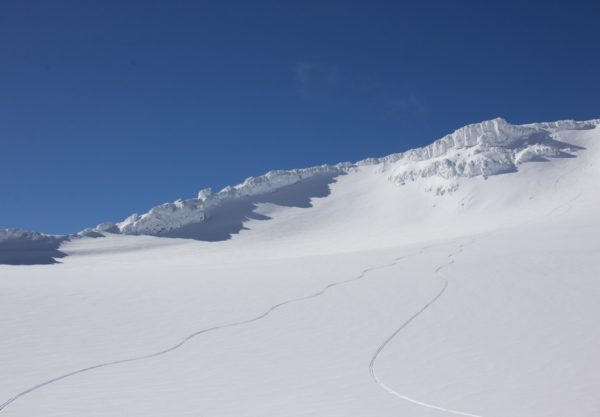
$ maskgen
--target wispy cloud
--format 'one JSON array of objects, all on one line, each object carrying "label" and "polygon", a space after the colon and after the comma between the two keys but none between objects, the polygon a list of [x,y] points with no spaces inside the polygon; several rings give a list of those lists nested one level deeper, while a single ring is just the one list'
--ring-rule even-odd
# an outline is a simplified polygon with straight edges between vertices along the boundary
[{"label": "wispy cloud", "polygon": [[381,117],[407,123],[420,123],[427,125],[430,111],[425,101],[420,95],[391,84],[362,75],[349,76],[347,72],[342,73],[337,65],[323,62],[305,61],[299,61],[293,68],[294,79],[298,93],[303,97],[336,96],[354,100],[361,105],[379,113]]},{"label": "wispy cloud", "polygon": [[336,66],[320,62],[309,62],[303,61],[297,63],[294,68],[295,75],[299,93],[303,96],[307,96],[329,92],[336,87],[339,83],[340,78],[338,69]]},{"label": "wispy cloud", "polygon": [[429,112],[427,105],[413,93],[411,93],[407,96],[390,100],[386,110],[386,116],[390,118],[396,118],[417,117],[425,119]]}]

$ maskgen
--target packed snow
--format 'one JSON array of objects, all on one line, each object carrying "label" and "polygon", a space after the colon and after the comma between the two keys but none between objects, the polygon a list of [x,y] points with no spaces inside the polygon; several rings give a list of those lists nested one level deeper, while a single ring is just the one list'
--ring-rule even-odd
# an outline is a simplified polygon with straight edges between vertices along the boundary
[{"label": "packed snow", "polygon": [[566,121],[515,126],[497,118],[458,130],[427,147],[358,163],[270,173],[216,193],[203,189],[196,198],[163,205],[120,223],[108,223],[84,233],[105,238],[78,237],[61,242],[60,251],[67,255],[54,265],[0,265],[0,313],[3,318],[0,358],[0,416],[247,416],[334,417],[393,416],[436,417],[456,415],[478,417],[596,417],[600,408],[600,359],[596,353],[600,337],[596,319],[600,311],[600,217],[600,123]]}]

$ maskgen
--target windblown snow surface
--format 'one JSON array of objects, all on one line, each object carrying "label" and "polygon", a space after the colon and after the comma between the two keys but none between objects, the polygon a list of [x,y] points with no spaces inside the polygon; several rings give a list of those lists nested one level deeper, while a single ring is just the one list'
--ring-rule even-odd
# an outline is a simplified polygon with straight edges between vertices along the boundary
[{"label": "windblown snow surface", "polygon": [[[376,416],[438,417],[456,415],[479,417],[597,417],[600,412],[600,303],[600,130],[598,121],[543,123],[519,126],[497,119],[462,128],[424,148],[357,163],[269,173],[216,193],[205,190],[196,198],[163,205],[119,223],[107,223],[62,243],[59,251],[67,256],[54,265],[0,265],[0,417],[68,416],[355,417]],[[0,232],[0,243],[29,237],[20,231]],[[84,236],[101,234],[107,237],[94,239]]]}]

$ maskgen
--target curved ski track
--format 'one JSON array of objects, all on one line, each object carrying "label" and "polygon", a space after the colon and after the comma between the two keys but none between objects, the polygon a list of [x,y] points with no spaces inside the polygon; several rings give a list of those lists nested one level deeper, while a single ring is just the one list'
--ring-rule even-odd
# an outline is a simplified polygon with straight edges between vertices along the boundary
[{"label": "curved ski track", "polygon": [[396,258],[391,263],[364,269],[356,277],[328,284],[320,290],[314,293],[304,296],[287,300],[274,305],[261,314],[251,318],[222,325],[202,329],[190,334],[176,344],[163,350],[145,355],[107,362],[102,363],[79,369],[56,377],[33,386],[16,394],[0,404],[0,413],[11,404],[21,398],[31,393],[44,387],[76,375],[103,368],[131,362],[139,361],[164,355],[173,351],[181,347],[192,339],[203,334],[218,330],[240,326],[252,323],[262,319],[266,317],[276,310],[286,305],[318,297],[322,295],[330,289],[334,287],[347,284],[364,278],[370,272],[375,270],[387,268],[395,266],[402,260],[410,256],[414,256],[422,254],[428,247],[423,247],[416,254],[401,256]]},{"label": "curved ski track", "polygon": [[[369,366],[370,373],[375,382],[383,389],[389,393],[401,399],[420,406],[431,409],[457,415],[469,417],[484,417],[480,415],[447,408],[415,399],[405,395],[394,390],[383,382],[377,375],[375,371],[375,364],[380,354],[393,339],[403,330],[437,301],[444,293],[450,282],[444,278],[443,285],[439,292],[418,311],[412,316],[404,322],[383,342],[375,352],[371,359]],[[447,263],[436,268],[435,273],[439,275],[441,270],[455,263],[454,256],[463,251],[463,245],[460,245],[457,251],[448,255],[452,259]]]},{"label": "curved ski track", "polygon": [[[97,369],[135,361],[139,361],[164,355],[181,347],[189,341],[197,336],[217,330],[240,326],[261,320],[269,315],[274,311],[286,305],[318,297],[326,293],[329,289],[363,279],[369,273],[376,270],[393,267],[407,257],[420,255],[432,246],[420,248],[416,254],[397,257],[391,263],[364,269],[356,277],[328,284],[320,290],[309,295],[290,299],[274,305],[261,314],[248,319],[202,329],[188,335],[178,343],[166,349],[145,355],[133,357],[125,359],[102,363],[73,371],[56,377],[33,386],[13,396],[0,405],[0,412],[17,400],[37,390],[70,377]],[[444,279],[443,287],[432,299],[398,328],[381,344],[372,357],[369,366],[370,373],[375,382],[384,390],[404,400],[427,408],[467,417],[484,417],[479,415],[446,408],[414,399],[395,391],[380,380],[375,371],[375,364],[380,354],[391,341],[405,328],[438,300],[443,294],[449,285],[448,280]],[[434,273],[439,274],[442,269],[454,263],[453,257],[464,250],[461,244],[459,250],[448,255],[452,260],[436,269]]]}]

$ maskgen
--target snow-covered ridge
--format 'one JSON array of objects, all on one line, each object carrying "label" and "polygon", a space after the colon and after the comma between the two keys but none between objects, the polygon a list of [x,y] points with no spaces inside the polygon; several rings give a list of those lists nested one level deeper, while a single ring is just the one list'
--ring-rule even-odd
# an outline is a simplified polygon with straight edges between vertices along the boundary
[{"label": "snow-covered ridge", "polygon": [[210,216],[211,210],[217,209],[223,202],[237,198],[254,196],[269,193],[317,175],[334,174],[342,174],[353,165],[346,162],[346,164],[326,165],[302,169],[271,171],[264,175],[256,177],[249,177],[241,184],[226,187],[217,193],[213,193],[209,188],[201,190],[196,198],[184,200],[180,199],[172,203],[166,203],[155,207],[143,215],[133,214],[123,221],[114,225],[107,223],[100,225],[96,230],[112,231],[116,227],[121,233],[130,234],[156,234],[179,228],[192,223],[202,222]]},{"label": "snow-covered ridge", "polygon": [[[389,172],[389,179],[400,184],[414,181],[420,178],[432,177],[436,176],[448,180],[464,177],[488,176],[517,171],[518,165],[526,162],[551,158],[572,156],[579,148],[553,138],[553,133],[563,130],[593,129],[599,124],[598,120],[578,122],[570,120],[547,123],[539,123],[524,125],[513,125],[501,118],[465,126],[427,146],[379,158],[372,158],[357,162],[357,165],[381,165],[383,171]],[[451,189],[454,185],[450,182],[441,186],[440,190]]]},{"label": "snow-covered ridge", "polygon": [[10,240],[21,239],[33,241],[38,240],[59,239],[62,237],[58,236],[49,235],[42,233],[15,228],[8,228],[6,229],[0,229],[0,243]]},{"label": "snow-covered ridge", "polygon": [[303,169],[271,171],[261,176],[248,178],[241,184],[226,187],[217,193],[205,188],[199,192],[198,197],[159,205],[142,215],[134,214],[118,224],[104,223],[91,230],[133,234],[160,234],[191,224],[206,221],[212,212],[226,201],[269,193],[317,175],[342,174],[361,166],[377,166],[383,172],[387,173],[390,180],[399,184],[405,184],[422,178],[435,177],[445,180],[436,190],[443,193],[456,187],[454,180],[461,177],[487,176],[516,171],[519,165],[530,161],[572,156],[579,148],[554,139],[553,133],[564,130],[594,129],[600,124],[600,120],[582,121],[570,120],[522,125],[513,125],[501,118],[465,126],[427,146],[379,158],[370,158],[354,163],[342,163],[335,165],[325,165]]},{"label": "snow-covered ridge", "polygon": [[51,235],[19,229],[0,229],[0,265],[5,264],[21,265],[48,264],[57,263],[56,258],[60,258],[66,255],[58,250],[61,243],[69,238],[66,236],[59,236]]}]

